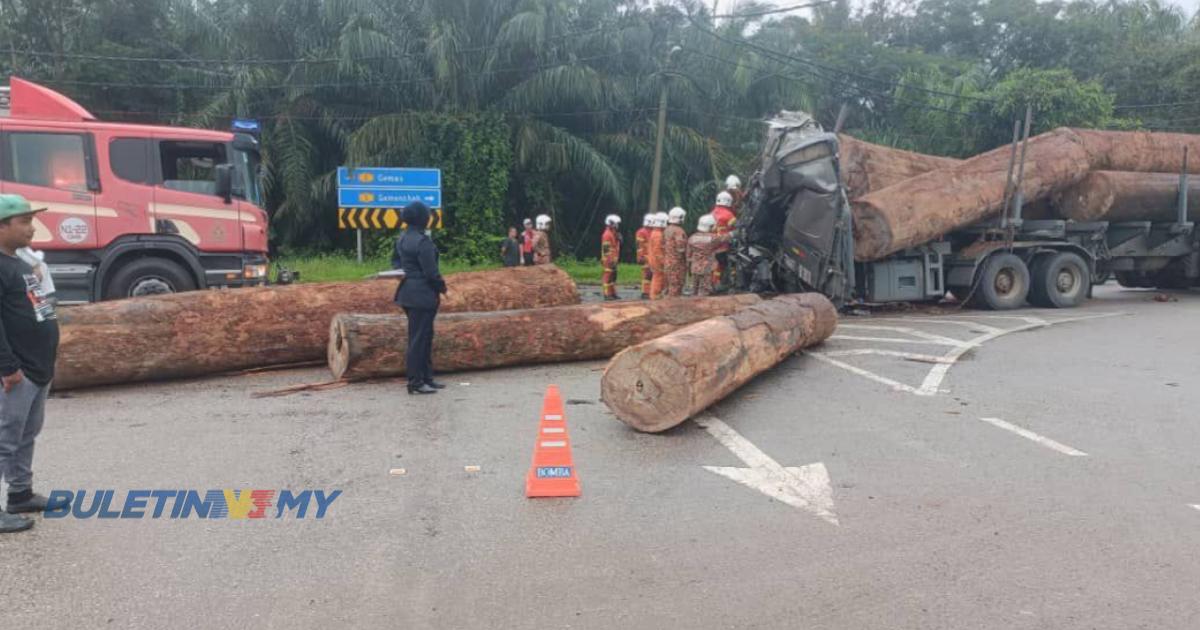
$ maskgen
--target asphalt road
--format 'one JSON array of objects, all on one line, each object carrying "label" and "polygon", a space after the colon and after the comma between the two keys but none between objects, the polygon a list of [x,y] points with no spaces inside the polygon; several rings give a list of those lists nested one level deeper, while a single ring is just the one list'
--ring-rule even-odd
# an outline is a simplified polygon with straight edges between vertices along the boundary
[{"label": "asphalt road", "polygon": [[[1200,358],[1200,292],[1160,304],[1151,293],[1103,287],[1086,307],[1068,311],[896,313],[844,318],[836,338],[757,379],[695,421],[662,435],[639,435],[615,420],[598,400],[601,363],[526,368],[445,376],[451,388],[435,397],[409,397],[395,381],[269,398],[251,394],[328,378],[315,369],[77,392],[53,398],[35,462],[38,489],[100,490],[245,488],[342,490],[323,519],[206,520],[42,518],[31,532],[0,538],[0,595],[6,628],[518,628],[1123,629],[1195,629],[1200,623]],[[527,500],[523,494],[543,391],[550,382],[562,388],[583,494],[579,499]]]}]

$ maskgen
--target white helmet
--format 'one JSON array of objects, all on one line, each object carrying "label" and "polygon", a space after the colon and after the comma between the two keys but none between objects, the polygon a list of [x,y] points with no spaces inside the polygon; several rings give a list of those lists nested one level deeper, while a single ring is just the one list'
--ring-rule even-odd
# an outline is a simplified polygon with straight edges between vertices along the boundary
[{"label": "white helmet", "polygon": [[673,224],[682,224],[686,216],[686,211],[680,207],[674,207],[669,211],[668,218],[668,223]]},{"label": "white helmet", "polygon": [[654,219],[654,214],[648,213],[644,215],[643,223],[643,227],[653,227]]},{"label": "white helmet", "polygon": [[669,218],[666,212],[658,212],[656,215],[656,227],[665,228],[668,224]]},{"label": "white helmet", "polygon": [[733,198],[731,194],[725,191],[721,191],[717,196],[716,201],[716,206],[732,207],[733,203]]},{"label": "white helmet", "polygon": [[735,175],[729,175],[725,181],[725,186],[727,190],[736,190],[741,188],[742,183],[739,177]]},{"label": "white helmet", "polygon": [[619,226],[621,219],[618,215],[611,214],[606,217],[605,221],[605,225],[615,227]]},{"label": "white helmet", "polygon": [[527,227],[532,227],[533,225],[533,220],[527,218],[523,220],[523,225]]},{"label": "white helmet", "polygon": [[543,214],[538,216],[536,220],[536,226],[538,230],[548,230],[552,219],[547,215]]},{"label": "white helmet", "polygon": [[697,229],[703,233],[709,233],[716,227],[716,219],[710,214],[705,214],[699,218]]}]

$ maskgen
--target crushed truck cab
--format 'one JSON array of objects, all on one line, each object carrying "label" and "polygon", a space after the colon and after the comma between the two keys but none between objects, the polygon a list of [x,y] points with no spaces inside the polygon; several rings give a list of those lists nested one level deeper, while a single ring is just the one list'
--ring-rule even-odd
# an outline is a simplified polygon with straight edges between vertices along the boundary
[{"label": "crushed truck cab", "polygon": [[47,211],[37,216],[33,247],[44,251],[62,303],[75,303],[210,288],[266,284],[268,217],[263,208],[259,143],[254,136],[209,130],[103,122],[61,93],[12,77],[7,95],[8,110],[0,118],[0,191],[22,195]]}]

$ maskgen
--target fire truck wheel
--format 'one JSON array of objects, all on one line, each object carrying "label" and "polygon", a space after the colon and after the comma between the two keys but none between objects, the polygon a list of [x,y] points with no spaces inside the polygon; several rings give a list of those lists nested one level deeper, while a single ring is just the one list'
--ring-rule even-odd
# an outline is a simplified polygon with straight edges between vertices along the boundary
[{"label": "fire truck wheel", "polygon": [[117,299],[195,290],[198,286],[190,274],[178,264],[168,259],[152,257],[144,257],[127,262],[116,271],[108,282],[103,299]]}]

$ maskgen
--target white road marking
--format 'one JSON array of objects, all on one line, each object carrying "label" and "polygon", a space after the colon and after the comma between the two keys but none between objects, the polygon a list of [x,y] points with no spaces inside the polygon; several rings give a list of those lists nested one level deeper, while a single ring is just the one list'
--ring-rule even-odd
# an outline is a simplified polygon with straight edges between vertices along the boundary
[{"label": "white road marking", "polygon": [[730,479],[786,504],[812,513],[834,525],[840,524],[834,512],[832,489],[828,473],[822,462],[800,467],[783,467],[721,420],[709,414],[705,414],[694,419],[703,428],[750,468],[703,466],[707,470]]},{"label": "white road marking", "polygon": [[957,346],[962,344],[955,342],[956,343],[905,338],[872,337],[841,335],[834,335],[829,338],[835,340],[861,341],[883,343],[923,344],[928,345]]},{"label": "white road marking", "polygon": [[872,321],[902,321],[910,324],[917,323],[925,323],[944,324],[983,329],[983,332],[993,332],[1001,329],[990,325],[975,321],[937,318],[922,318],[917,319],[879,318]]},{"label": "white road marking", "polygon": [[839,325],[839,328],[873,330],[897,332],[910,335],[924,340],[933,341],[949,345],[957,345],[963,343],[963,341],[915,329],[910,327],[888,326],[875,326],[867,325],[847,324],[845,325]]},{"label": "white road marking", "polygon": [[870,371],[843,362],[821,353],[813,352],[807,352],[806,355],[848,371],[852,373],[877,382],[886,385],[896,391],[901,391],[917,395],[924,395],[918,389],[890,378],[882,376]]},{"label": "white road marking", "polygon": [[1190,507],[1197,510],[1198,511],[1200,511],[1200,504],[1190,504]]},{"label": "white road marking", "polygon": [[[999,337],[1012,333],[1036,329],[1065,323],[1120,316],[1127,313],[1113,312],[1058,319],[1050,321],[1036,317],[979,315],[974,317],[986,317],[1014,319],[1026,322],[1014,328],[1004,329],[983,325],[989,332],[967,340],[958,340],[902,326],[885,326],[854,324],[840,324],[839,328],[894,331],[920,338],[906,341],[895,338],[876,338],[833,335],[831,339],[901,343],[946,345],[951,347],[930,370],[925,377],[920,387],[913,387],[895,380],[832,358],[832,353],[809,352],[808,355],[861,376],[888,386],[894,390],[907,392],[920,396],[932,396],[937,394],[942,383],[951,368],[969,351]],[[948,321],[929,318],[879,318],[875,321],[890,319],[912,323]],[[972,317],[968,314],[958,317]]]},{"label": "white road marking", "polygon": [[1010,423],[998,418],[979,418],[983,421],[997,427],[1014,433],[1020,436],[1035,442],[1053,450],[1069,456],[1078,457],[1086,457],[1088,454],[1019,426]]},{"label": "white road marking", "polygon": [[842,350],[825,352],[823,356],[830,357],[853,356],[862,356],[875,355],[896,357],[920,362],[937,363],[946,363],[952,361],[943,356],[887,350],[868,348]]}]

